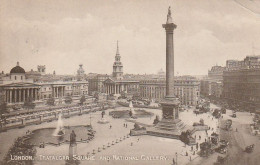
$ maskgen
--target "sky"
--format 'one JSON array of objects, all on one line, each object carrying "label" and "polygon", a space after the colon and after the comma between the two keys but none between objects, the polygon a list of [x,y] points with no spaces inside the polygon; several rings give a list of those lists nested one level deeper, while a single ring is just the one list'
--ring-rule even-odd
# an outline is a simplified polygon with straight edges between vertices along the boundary
[{"label": "sky", "polygon": [[247,55],[260,55],[260,0],[153,0],[40,0],[0,0],[0,71],[7,73],[15,66],[17,61],[27,71],[37,69],[37,65],[46,65],[46,73],[51,73],[55,70],[57,74],[75,74],[81,63],[86,73],[98,73],[111,74],[116,50],[116,44],[118,39],[121,58],[124,67],[124,73],[135,74],[150,74],[157,73],[161,68],[165,71],[165,31],[161,26],[166,22],[168,6],[171,6],[173,20],[177,27],[174,32],[175,74],[180,75],[206,75],[208,70],[214,65],[225,65],[225,61],[229,59],[243,60]]}]

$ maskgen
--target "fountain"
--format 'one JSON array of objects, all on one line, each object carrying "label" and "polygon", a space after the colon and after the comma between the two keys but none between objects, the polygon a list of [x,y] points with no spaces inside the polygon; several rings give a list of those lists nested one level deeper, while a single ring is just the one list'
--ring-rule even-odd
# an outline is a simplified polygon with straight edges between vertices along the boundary
[{"label": "fountain", "polygon": [[62,115],[60,112],[59,115],[56,129],[55,130],[52,135],[55,136],[63,136],[65,133],[65,129],[64,128],[62,118],[61,120]]},{"label": "fountain", "polygon": [[130,111],[131,111],[133,116],[137,114],[136,113],[133,106],[132,101],[130,101],[129,105]]}]

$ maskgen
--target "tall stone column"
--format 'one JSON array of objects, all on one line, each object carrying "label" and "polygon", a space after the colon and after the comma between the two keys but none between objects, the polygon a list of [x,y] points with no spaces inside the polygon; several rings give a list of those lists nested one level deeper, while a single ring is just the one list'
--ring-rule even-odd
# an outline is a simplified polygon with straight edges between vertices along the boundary
[{"label": "tall stone column", "polygon": [[161,102],[163,114],[163,118],[168,119],[174,119],[172,120],[178,119],[178,112],[179,100],[175,97],[174,92],[174,45],[173,38],[174,30],[177,26],[174,24],[172,20],[170,7],[169,7],[166,24],[164,24],[162,25],[166,32],[166,95],[165,99]]}]

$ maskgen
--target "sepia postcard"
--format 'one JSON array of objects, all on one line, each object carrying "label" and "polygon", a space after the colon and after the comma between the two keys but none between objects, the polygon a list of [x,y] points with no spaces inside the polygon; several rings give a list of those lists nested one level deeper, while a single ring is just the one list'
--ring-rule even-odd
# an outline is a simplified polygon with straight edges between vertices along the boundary
[{"label": "sepia postcard", "polygon": [[259,165],[260,156],[260,0],[86,0],[0,0],[0,165],[169,165]]}]

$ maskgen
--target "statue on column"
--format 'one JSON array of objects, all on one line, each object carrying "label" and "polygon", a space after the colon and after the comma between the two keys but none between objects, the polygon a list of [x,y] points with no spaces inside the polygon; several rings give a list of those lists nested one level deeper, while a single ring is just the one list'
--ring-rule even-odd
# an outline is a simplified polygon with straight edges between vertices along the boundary
[{"label": "statue on column", "polygon": [[169,5],[167,17],[167,22],[165,23],[174,23],[172,22],[171,11],[171,7]]},{"label": "statue on column", "polygon": [[171,16],[171,7],[169,5],[168,12],[168,16]]}]

